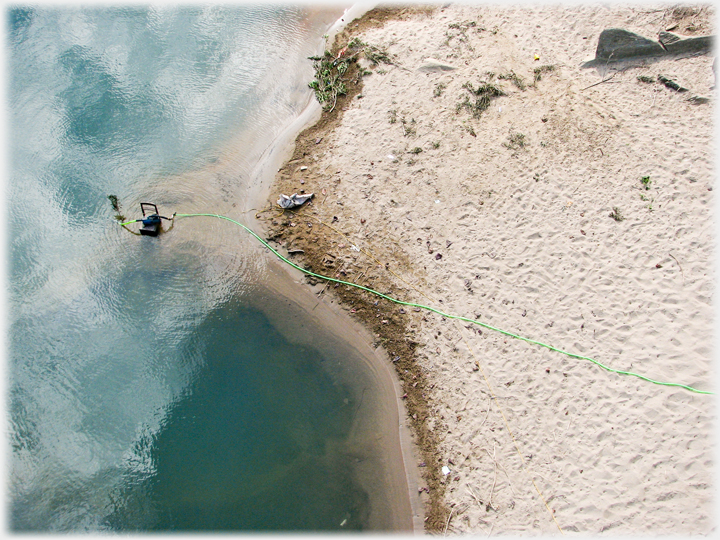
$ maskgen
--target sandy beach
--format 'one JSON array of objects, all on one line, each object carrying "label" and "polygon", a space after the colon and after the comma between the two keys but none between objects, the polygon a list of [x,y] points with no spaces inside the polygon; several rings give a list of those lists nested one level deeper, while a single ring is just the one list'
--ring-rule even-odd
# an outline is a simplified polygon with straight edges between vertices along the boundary
[{"label": "sandy beach", "polygon": [[[354,38],[386,54],[376,65],[361,55],[344,76],[348,92],[295,140],[294,152],[277,174],[265,210],[257,216],[278,250],[313,272],[362,285],[398,299],[481,322],[484,327],[416,307],[399,305],[358,289],[308,278],[308,287],[364,324],[399,376],[422,479],[419,488],[427,532],[483,534],[710,534],[714,529],[713,396],[606,371],[594,363],[515,338],[494,328],[654,379],[713,392],[713,121],[715,90],[712,53],[583,68],[595,55],[601,30],[618,27],[656,41],[659,31],[671,31],[682,38],[713,35],[714,10],[709,6],[529,5],[510,7],[450,4],[444,7],[375,9],[348,25],[329,48],[337,59]],[[278,194],[315,193],[312,201],[295,210],[278,211]],[[481,87],[498,90],[480,107]],[[658,81],[658,74],[688,90],[680,92]]]}]

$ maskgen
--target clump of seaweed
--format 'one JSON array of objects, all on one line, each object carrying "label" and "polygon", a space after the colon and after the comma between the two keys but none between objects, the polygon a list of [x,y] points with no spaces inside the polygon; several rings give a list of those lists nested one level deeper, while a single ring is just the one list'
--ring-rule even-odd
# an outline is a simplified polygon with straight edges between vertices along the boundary
[{"label": "clump of seaweed", "polygon": [[394,65],[394,61],[386,49],[370,44],[364,42],[356,37],[349,42],[346,49],[356,55],[362,54],[374,67],[382,63],[390,65]]},{"label": "clump of seaweed", "polygon": [[448,28],[453,29],[460,30],[458,31],[464,32],[468,30],[469,28],[473,28],[477,26],[477,23],[474,21],[468,20],[461,23],[452,23],[448,25]]},{"label": "clump of seaweed", "polygon": [[[444,32],[446,39],[444,43],[445,46],[450,46],[451,40],[456,39],[458,43],[457,47],[459,47],[461,43],[468,44],[469,40],[467,33],[471,28],[476,28],[478,24],[474,21],[468,21],[470,20],[459,23],[452,23],[448,25],[449,31]],[[485,28],[478,28],[477,32],[483,31]],[[467,45],[470,50],[474,50],[471,46]]]},{"label": "clump of seaweed", "polygon": [[381,63],[389,65],[394,65],[394,61],[390,55],[385,49],[381,49],[375,46],[371,45],[367,45],[363,52],[363,56],[373,64],[374,67]]},{"label": "clump of seaweed", "polygon": [[466,109],[472,114],[474,118],[479,118],[484,111],[488,109],[492,100],[498,97],[507,95],[500,88],[490,83],[481,83],[476,90],[470,82],[466,82],[463,86],[471,95],[472,99],[465,94],[464,100],[459,103],[456,108],[458,113],[461,109]]}]

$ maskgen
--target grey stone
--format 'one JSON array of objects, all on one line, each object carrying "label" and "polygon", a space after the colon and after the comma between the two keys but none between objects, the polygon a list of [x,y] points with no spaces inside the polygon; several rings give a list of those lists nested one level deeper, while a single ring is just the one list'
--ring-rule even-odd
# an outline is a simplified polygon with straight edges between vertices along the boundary
[{"label": "grey stone", "polygon": [[665,54],[665,50],[658,42],[652,41],[637,34],[621,29],[605,29],[600,35],[596,52],[596,59],[614,61],[645,56],[660,56]]},{"label": "grey stone", "polygon": [[658,35],[658,39],[662,46],[666,48],[670,44],[674,43],[680,40],[681,38],[675,34],[668,32],[664,31],[660,31]]},{"label": "grey stone", "polygon": [[667,53],[675,55],[684,54],[701,54],[710,52],[714,45],[714,36],[703,36],[699,37],[682,39],[665,44]]},{"label": "grey stone", "polygon": [[704,36],[692,38],[682,38],[669,32],[659,32],[659,41],[654,41],[629,31],[616,28],[602,30],[598,40],[595,59],[583,64],[582,67],[590,67],[628,60],[691,54],[703,54],[711,51],[714,43],[714,36]]}]

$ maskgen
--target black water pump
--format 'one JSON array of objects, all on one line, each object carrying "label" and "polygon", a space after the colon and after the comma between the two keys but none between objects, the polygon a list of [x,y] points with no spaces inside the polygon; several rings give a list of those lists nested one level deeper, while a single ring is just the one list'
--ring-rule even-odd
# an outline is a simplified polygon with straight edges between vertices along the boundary
[{"label": "black water pump", "polygon": [[161,218],[172,222],[175,214],[170,218],[159,215],[158,209],[156,205],[152,203],[140,203],[143,219],[137,220],[143,224],[139,230],[141,235],[153,236],[157,236],[161,230]]}]

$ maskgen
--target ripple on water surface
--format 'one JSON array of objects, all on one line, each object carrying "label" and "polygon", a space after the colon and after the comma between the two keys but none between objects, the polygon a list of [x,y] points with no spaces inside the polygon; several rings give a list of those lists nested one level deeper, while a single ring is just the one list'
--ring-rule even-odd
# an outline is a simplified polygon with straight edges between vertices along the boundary
[{"label": "ripple on water surface", "polygon": [[[261,249],[233,224],[207,218],[179,219],[170,234],[155,239],[133,236],[116,225],[106,195],[117,194],[127,219],[139,217],[139,202],[154,201],[163,213],[220,212],[240,219],[253,165],[264,149],[310,98],[305,82],[312,69],[305,58],[315,53],[330,19],[308,19],[303,8],[237,8],[203,7],[10,9],[9,54],[11,121],[9,406],[12,450],[10,469],[11,526],[15,530],[56,531],[103,530],[319,530],[368,528],[370,497],[354,475],[353,463],[363,456],[347,446],[357,410],[358,378],[343,377],[329,367],[343,360],[285,339],[248,300],[255,293],[251,282],[265,270]],[[297,331],[307,331],[312,325],[300,323]]]}]

